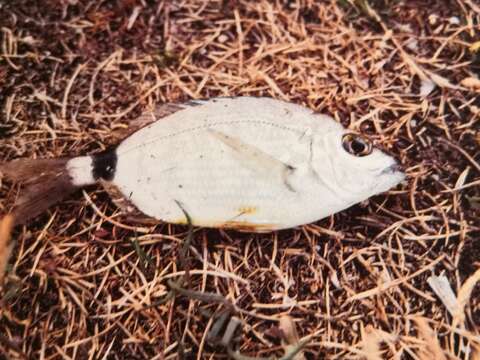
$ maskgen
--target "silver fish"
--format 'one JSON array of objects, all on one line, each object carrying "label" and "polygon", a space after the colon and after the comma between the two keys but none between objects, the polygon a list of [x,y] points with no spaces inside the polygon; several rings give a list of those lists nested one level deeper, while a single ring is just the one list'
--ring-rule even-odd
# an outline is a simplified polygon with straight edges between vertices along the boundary
[{"label": "silver fish", "polygon": [[[125,207],[157,220],[173,223],[186,223],[186,212],[195,226],[220,227],[259,232],[283,229],[313,222],[347,208],[376,194],[384,192],[401,182],[405,176],[394,159],[376,148],[363,136],[350,132],[330,117],[298,105],[268,98],[248,97],[235,97],[193,101],[179,105],[163,105],[153,112],[144,114],[141,119],[148,124],[124,139],[115,149],[103,154],[60,160],[43,160],[43,187],[38,181],[29,187],[16,208],[18,222],[37,214],[41,209],[26,210],[26,205],[39,201],[38,197],[43,198],[44,207],[58,201],[57,190],[62,191],[62,196],[76,189],[99,182],[121,197]],[[0,164],[0,172],[12,175],[12,169],[22,167],[22,162]],[[38,168],[33,160],[27,160],[23,167]],[[52,192],[49,197],[38,193],[46,189]],[[18,173],[15,180],[22,180]]]}]

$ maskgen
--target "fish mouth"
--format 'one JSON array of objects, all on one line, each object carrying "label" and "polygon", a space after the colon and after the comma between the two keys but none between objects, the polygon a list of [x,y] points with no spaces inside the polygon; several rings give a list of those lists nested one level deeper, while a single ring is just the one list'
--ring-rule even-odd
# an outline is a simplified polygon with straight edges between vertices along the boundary
[{"label": "fish mouth", "polygon": [[393,164],[383,170],[380,174],[383,175],[391,175],[397,173],[402,173],[400,174],[404,175],[404,169],[400,164],[396,163]]},{"label": "fish mouth", "polygon": [[404,172],[404,168],[396,162],[391,165],[387,167],[380,172],[377,180],[375,186],[379,192],[384,192],[395,186],[404,180],[406,176]]}]

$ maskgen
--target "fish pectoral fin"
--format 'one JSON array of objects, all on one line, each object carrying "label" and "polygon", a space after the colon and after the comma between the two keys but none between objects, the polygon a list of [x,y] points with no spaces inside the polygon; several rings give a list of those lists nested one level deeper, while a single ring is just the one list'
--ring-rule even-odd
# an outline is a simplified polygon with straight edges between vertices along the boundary
[{"label": "fish pectoral fin", "polygon": [[232,150],[232,154],[238,159],[241,164],[260,175],[268,177],[277,176],[283,179],[291,173],[295,168],[268,154],[262,150],[235,137],[227,135],[219,131],[209,128],[207,131],[215,138],[224,144]]}]

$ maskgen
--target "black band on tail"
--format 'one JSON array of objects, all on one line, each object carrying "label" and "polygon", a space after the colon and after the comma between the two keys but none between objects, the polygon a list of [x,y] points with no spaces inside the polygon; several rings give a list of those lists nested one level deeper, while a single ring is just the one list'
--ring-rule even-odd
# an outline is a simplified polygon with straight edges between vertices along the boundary
[{"label": "black band on tail", "polygon": [[117,163],[117,159],[116,148],[109,150],[92,156],[93,162],[93,167],[92,174],[95,180],[102,179],[108,181],[113,180],[116,170]]}]

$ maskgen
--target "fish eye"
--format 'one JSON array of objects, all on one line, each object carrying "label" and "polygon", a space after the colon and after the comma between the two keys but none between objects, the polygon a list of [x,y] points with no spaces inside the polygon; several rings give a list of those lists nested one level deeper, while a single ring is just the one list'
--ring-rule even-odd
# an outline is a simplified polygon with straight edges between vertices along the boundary
[{"label": "fish eye", "polygon": [[342,144],[344,149],[349,153],[355,156],[361,157],[369,155],[373,149],[371,142],[365,138],[359,135],[350,133],[351,134],[345,134],[342,139]]}]

